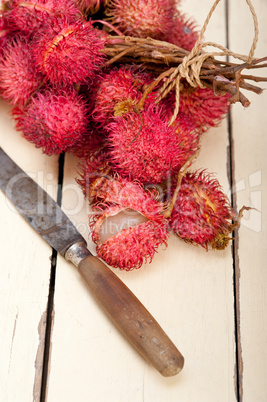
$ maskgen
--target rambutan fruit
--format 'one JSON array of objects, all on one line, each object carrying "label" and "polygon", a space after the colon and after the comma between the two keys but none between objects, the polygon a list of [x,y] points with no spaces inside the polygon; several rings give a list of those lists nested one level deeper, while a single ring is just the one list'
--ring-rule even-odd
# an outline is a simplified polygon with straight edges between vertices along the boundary
[{"label": "rambutan fruit", "polygon": [[97,75],[95,74],[100,71],[100,67],[103,63],[105,57],[101,51],[104,47],[106,35],[100,30],[93,28],[91,21],[87,21],[79,20],[72,24],[68,25],[66,21],[58,20],[44,30],[42,37],[35,43],[34,50],[34,55],[37,67],[54,85],[62,85],[83,84]]},{"label": "rambutan fruit", "polygon": [[177,158],[178,164],[178,170],[200,149],[200,142],[202,131],[193,121],[190,117],[180,113],[179,114],[176,119],[172,125],[174,127],[176,134],[176,139],[178,146]]},{"label": "rambutan fruit", "polygon": [[199,34],[197,30],[195,21],[192,19],[187,17],[183,14],[177,12],[173,18],[173,27],[167,36],[165,40],[181,48],[186,50],[191,51],[193,47],[199,36]]},{"label": "rambutan fruit", "polygon": [[167,245],[167,241],[169,236],[167,221],[164,216],[163,212],[164,208],[162,204],[156,200],[138,184],[119,179],[117,180],[108,180],[99,187],[102,195],[107,194],[107,200],[109,205],[105,205],[96,213],[90,217],[90,225],[92,238],[97,246],[96,251],[98,256],[113,267],[128,270],[141,267],[144,262],[151,261],[157,249],[160,245]]},{"label": "rambutan fruit", "polygon": [[150,37],[156,39],[163,39],[168,34],[169,34],[173,27],[173,16],[176,10],[176,0],[137,0],[133,1],[129,0],[112,0],[106,13],[111,24],[118,28],[123,34],[133,36],[145,38]]},{"label": "rambutan fruit", "polygon": [[43,75],[35,70],[36,69],[32,59],[31,46],[30,42],[23,38],[16,37],[18,38],[10,40],[3,46],[0,62],[0,91],[3,98],[12,104],[24,105],[28,100],[31,95],[40,85],[43,79]]},{"label": "rambutan fruit", "polygon": [[230,239],[229,235],[236,225],[237,220],[237,216],[233,210],[227,197],[223,192],[218,180],[213,178],[208,174],[203,171],[200,171],[191,173],[187,172],[182,181],[174,207],[169,220],[170,227],[177,236],[192,244],[200,245],[207,249],[209,244],[213,249],[224,249],[228,244]]},{"label": "rambutan fruit", "polygon": [[82,157],[79,165],[79,178],[75,179],[80,186],[86,199],[88,199],[91,205],[93,205],[98,202],[105,200],[106,197],[101,195],[106,194],[103,187],[106,182],[107,178],[112,178],[113,174],[112,170],[107,160],[105,152],[102,149],[89,156]]},{"label": "rambutan fruit", "polygon": [[[201,87],[194,88],[185,83],[184,84],[184,89],[180,91],[179,104],[179,110],[183,115],[188,116],[201,128],[203,132],[210,128],[218,125],[229,111],[230,104],[229,100],[231,95],[227,93],[223,95],[215,95],[211,89],[207,88],[199,88]],[[172,115],[175,105],[175,94],[172,90],[163,101],[165,107],[169,110],[167,115]]]},{"label": "rambutan fruit", "polygon": [[99,11],[102,8],[106,7],[110,0],[77,0],[77,4],[78,6],[85,15],[93,15]]},{"label": "rambutan fruit", "polygon": [[16,121],[16,128],[23,133],[23,137],[34,144],[38,148],[42,147],[45,154],[58,154],[64,151],[71,151],[75,145],[87,131],[88,117],[88,113],[86,101],[73,90],[61,90],[57,92],[48,89],[44,91],[36,93],[31,99],[29,103],[23,108],[14,108],[13,115]]},{"label": "rambutan fruit", "polygon": [[4,19],[1,10],[0,12],[0,53],[4,42],[7,35],[8,30],[9,31],[6,26],[6,23]]},{"label": "rambutan fruit", "polygon": [[[104,139],[104,137],[101,132],[97,131],[93,128],[91,126],[89,120],[89,126],[88,124],[87,132],[81,137],[79,141],[75,143],[75,145],[71,151],[76,156],[81,159],[88,159],[88,160],[93,158],[100,153],[105,146]],[[89,114],[90,116],[90,111]]]},{"label": "rambutan fruit", "polygon": [[[91,88],[91,92],[90,101],[93,106],[92,113],[92,118],[97,125],[102,128],[107,124],[107,122],[111,117],[118,116],[133,110],[133,108],[138,102],[141,99],[143,86],[149,84],[153,79],[152,75],[142,69],[138,66],[125,65],[118,68],[116,67],[110,69],[101,75]],[[151,100],[151,96],[148,96],[147,100]]]},{"label": "rambutan fruit", "polygon": [[[109,156],[111,164],[118,173],[124,177],[139,180],[144,183],[158,183],[164,180],[178,170],[183,165],[184,157],[183,141],[187,141],[189,124],[186,123],[185,119],[180,119],[179,136],[177,126],[169,126],[168,121],[163,108],[151,104],[140,113],[130,112],[120,117],[114,117],[111,123],[107,124],[108,138],[110,146]],[[196,138],[194,134],[191,138]]]},{"label": "rambutan fruit", "polygon": [[49,21],[56,18],[60,19],[64,17],[66,19],[70,22],[73,22],[79,18],[81,18],[81,13],[74,0],[40,0],[36,1],[30,0],[9,0],[6,4],[4,12],[4,17],[7,22],[7,24],[12,30],[21,32],[20,33],[28,36],[40,29],[44,25],[49,25]]}]

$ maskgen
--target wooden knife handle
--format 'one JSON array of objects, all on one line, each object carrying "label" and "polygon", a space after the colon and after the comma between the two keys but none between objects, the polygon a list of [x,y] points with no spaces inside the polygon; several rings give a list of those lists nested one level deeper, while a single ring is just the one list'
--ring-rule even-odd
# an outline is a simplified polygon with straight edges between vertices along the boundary
[{"label": "wooden knife handle", "polygon": [[109,316],[125,336],[147,361],[151,363],[162,375],[167,377],[175,375],[180,372],[184,364],[184,358],[160,326],[132,292],[107,266],[96,257],[89,255],[82,260],[78,266],[78,270],[90,289],[96,299]]}]

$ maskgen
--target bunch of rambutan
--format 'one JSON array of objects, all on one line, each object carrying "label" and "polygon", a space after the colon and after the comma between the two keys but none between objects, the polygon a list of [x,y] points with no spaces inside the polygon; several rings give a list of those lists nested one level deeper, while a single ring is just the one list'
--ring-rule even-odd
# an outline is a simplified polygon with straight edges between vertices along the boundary
[{"label": "bunch of rambutan", "polygon": [[45,153],[49,154],[69,151],[79,143],[88,130],[89,114],[88,100],[78,90],[79,86],[86,84],[95,80],[105,59],[103,52],[106,38],[106,33],[94,27],[92,21],[86,20],[78,6],[74,0],[49,0],[29,1],[12,0],[3,2],[1,18],[2,30],[0,34],[1,42],[0,73],[0,92],[3,98],[14,106],[13,115],[17,123],[17,128],[27,140],[31,141],[38,147],[42,147]]},{"label": "bunch of rambutan", "polygon": [[[219,124],[229,109],[229,96],[216,96],[211,89],[193,88],[183,82],[180,93],[180,108],[177,118],[170,124],[175,104],[175,94],[172,90],[160,103],[157,98],[157,87],[142,101],[145,92],[157,76],[139,63],[120,62],[106,63],[105,46],[112,43],[112,34],[116,33],[144,38],[148,37],[169,42],[190,51],[198,37],[196,23],[181,12],[176,0],[43,0],[31,1],[10,0],[2,2],[2,10],[0,18],[0,95],[13,106],[12,112],[18,130],[29,141],[49,155],[70,152],[80,158],[80,176],[77,180],[94,211],[90,219],[92,237],[97,247],[97,255],[112,266],[127,270],[141,267],[143,262],[151,261],[159,246],[166,246],[170,230],[187,242],[222,250],[228,243],[232,229],[237,225],[237,217],[232,209],[217,180],[202,172],[184,173],[185,166],[189,167],[199,150],[203,133],[213,126]],[[171,193],[167,194],[168,182],[172,182]],[[155,187],[163,189],[161,193]],[[171,196],[172,202],[167,202]]]}]

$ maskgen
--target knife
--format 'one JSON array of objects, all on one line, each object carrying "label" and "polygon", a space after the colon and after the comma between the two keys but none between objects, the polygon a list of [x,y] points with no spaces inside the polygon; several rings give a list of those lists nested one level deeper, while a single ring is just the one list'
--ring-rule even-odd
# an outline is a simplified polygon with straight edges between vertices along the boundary
[{"label": "knife", "polygon": [[66,215],[55,201],[8,157],[6,153],[0,148],[0,187],[21,214],[40,235],[59,253],[66,259],[75,265],[94,297],[123,334],[143,357],[150,363],[164,376],[169,377],[177,374],[182,370],[184,363],[184,358],[170,339],[157,322],[125,284],[120,280],[116,274],[99,259],[91,254],[87,247],[86,242]]}]

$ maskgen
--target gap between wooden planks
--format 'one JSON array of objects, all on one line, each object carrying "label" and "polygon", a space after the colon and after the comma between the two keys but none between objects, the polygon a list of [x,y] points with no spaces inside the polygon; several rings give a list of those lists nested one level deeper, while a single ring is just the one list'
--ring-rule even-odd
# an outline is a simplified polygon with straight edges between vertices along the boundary
[{"label": "gap between wooden planks", "polygon": [[[206,400],[231,401],[236,399],[233,380],[235,359],[234,333],[232,281],[232,259],[229,250],[224,254],[208,256],[172,238],[169,247],[170,251],[162,251],[153,264],[134,274],[118,273],[146,304],[186,355],[186,365],[182,374],[168,381],[160,378],[132,351],[93,303],[69,264],[58,260],[59,281],[56,285],[55,304],[56,325],[51,340],[51,371],[48,378],[48,400],[52,401],[64,396],[64,400],[113,400],[156,401],[171,400],[191,401]],[[45,338],[38,339],[38,322],[45,326],[43,313],[46,308],[51,250],[40,244],[41,239],[27,230],[19,218],[7,218],[9,210],[3,209],[4,215],[1,220],[1,228],[5,227],[1,245],[7,237],[14,238],[14,231],[9,226],[15,227],[15,243],[21,254],[19,271],[15,269],[17,259],[4,250],[4,264],[10,268],[9,281],[5,270],[1,271],[3,289],[1,296],[5,329],[1,334],[2,346],[11,357],[9,373],[2,360],[1,367],[3,371],[1,391],[8,390],[5,400],[14,400],[23,394],[26,402],[32,393],[37,352]],[[250,401],[266,401],[266,365],[266,349],[264,345],[266,338],[266,319],[263,314],[265,306],[266,278],[264,267],[266,254],[263,238],[266,222],[262,219],[260,231],[253,231],[248,225],[254,223],[246,216],[239,235],[239,268],[241,276],[237,279],[239,300],[238,317],[240,322],[239,351],[244,366],[239,379],[239,400]],[[233,106],[232,131],[234,146],[232,150],[237,184],[244,179],[248,184],[252,174],[265,171],[262,136],[266,109],[255,96],[248,112]],[[227,125],[225,121],[220,128],[209,133],[199,163],[201,167],[206,166],[217,173],[226,190],[229,186],[226,169],[228,140]],[[13,137],[7,140],[6,133],[2,133],[7,148],[18,147],[13,153],[14,159],[21,162],[28,171],[44,170],[53,163],[55,176],[57,161],[50,158],[39,159],[41,154],[29,144],[24,146],[15,133]],[[244,36],[235,34],[242,31],[245,19],[250,27],[250,17],[243,18],[243,0],[231,4],[234,31],[230,33],[230,42],[237,51],[244,41]],[[68,211],[75,194],[73,176],[76,161],[68,155],[65,176],[65,206]],[[251,202],[249,188],[236,194],[238,207]],[[222,29],[222,16],[225,10],[223,6],[210,31],[216,36]],[[210,6],[210,2],[205,1],[197,17],[200,22]],[[262,0],[255,3],[264,19],[266,7]],[[40,269],[37,279],[29,269],[29,264]],[[195,15],[197,4],[188,0],[192,9],[191,15]],[[263,180],[253,190],[265,191]],[[81,213],[80,226],[86,221],[86,213]],[[21,232],[31,246],[26,247],[21,236]],[[18,280],[10,283],[15,272]],[[249,135],[253,135],[254,141],[246,141]],[[223,149],[222,153],[215,153],[214,149]],[[11,302],[11,296],[16,290],[16,296]],[[34,244],[34,255],[30,254]],[[42,359],[36,367],[42,366]],[[238,12],[239,19],[234,18]]]},{"label": "gap between wooden planks", "polygon": [[[186,245],[172,236],[167,251],[161,250],[151,265],[144,266],[139,272],[126,273],[115,271],[139,297],[152,313],[186,356],[185,368],[178,377],[166,380],[160,377],[137,355],[121,337],[96,305],[74,271],[62,259],[58,260],[55,296],[55,318],[52,339],[50,372],[48,384],[48,401],[56,401],[57,395],[68,401],[74,398],[82,401],[91,400],[138,400],[157,401],[170,400],[192,401],[205,400],[232,401],[236,400],[235,371],[235,346],[233,278],[233,262],[230,248],[220,254],[212,252],[208,255],[202,250]],[[227,172],[227,150],[229,146],[226,120],[220,128],[210,131],[203,144],[203,152],[198,162],[198,167],[205,167],[216,172],[226,191],[229,187]],[[68,154],[66,160],[63,205],[71,216],[71,209],[76,207],[73,172],[76,168],[77,161]],[[220,43],[225,43],[225,5],[222,4],[209,29]],[[83,210],[72,217],[80,228],[87,220],[87,213]],[[204,20],[210,5],[207,1],[197,17]],[[195,15],[196,2],[192,3],[195,8],[191,14]],[[71,362],[62,366],[62,361]]]}]

